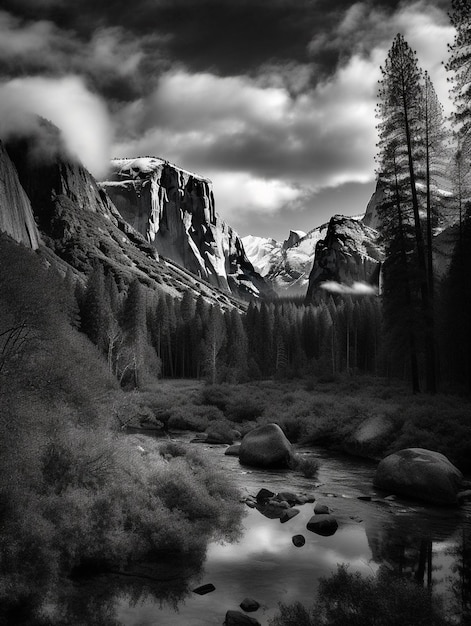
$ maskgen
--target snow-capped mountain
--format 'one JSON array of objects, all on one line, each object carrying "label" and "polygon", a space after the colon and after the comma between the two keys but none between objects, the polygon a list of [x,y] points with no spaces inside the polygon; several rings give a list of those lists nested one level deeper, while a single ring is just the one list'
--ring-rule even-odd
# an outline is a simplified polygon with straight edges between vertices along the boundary
[{"label": "snow-capped mountain", "polygon": [[291,231],[287,239],[281,242],[272,239],[253,236],[247,236],[242,239],[247,255],[258,272],[271,283],[276,292],[280,295],[305,295],[308,287],[310,272],[313,264],[317,242],[323,238],[327,230],[327,223],[311,230],[307,234],[303,231]]},{"label": "snow-capped mountain", "polygon": [[273,294],[272,289],[256,271],[245,253],[243,244],[237,233],[216,214],[212,184],[208,179],[187,171],[158,157],[141,157],[132,159],[113,159],[107,180],[100,182],[100,187],[106,191],[122,216],[134,228],[164,257],[172,260],[217,287],[240,296],[256,297]]}]

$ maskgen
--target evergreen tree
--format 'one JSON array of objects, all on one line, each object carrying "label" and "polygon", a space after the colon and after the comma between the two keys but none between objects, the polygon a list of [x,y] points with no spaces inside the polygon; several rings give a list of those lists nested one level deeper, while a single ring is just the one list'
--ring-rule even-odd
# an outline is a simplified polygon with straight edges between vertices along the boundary
[{"label": "evergreen tree", "polygon": [[81,329],[99,349],[102,353],[106,353],[107,346],[106,337],[106,324],[110,311],[110,305],[105,286],[105,280],[103,267],[100,263],[96,263],[88,279],[86,288],[82,302],[80,311],[81,321]]},{"label": "evergreen tree", "polygon": [[460,152],[470,155],[471,149],[471,111],[469,105],[471,98],[471,4],[469,0],[452,0],[452,10],[450,14],[451,21],[456,30],[453,43],[449,48],[450,55],[445,68],[451,72],[452,92],[455,108],[453,119],[456,131],[460,138],[458,145]]},{"label": "evergreen tree", "polygon": [[[390,268],[400,268],[403,276],[407,283],[402,301],[411,313],[414,309],[414,296],[413,283],[408,264],[408,236],[411,228],[414,235],[414,273],[419,288],[422,323],[424,329],[426,389],[433,394],[436,390],[436,360],[434,347],[433,316],[427,272],[426,250],[421,222],[417,182],[424,153],[423,93],[420,72],[415,54],[399,33],[394,40],[382,71],[379,93],[378,115],[380,119],[379,130],[379,161],[380,169],[389,190],[384,208],[392,210],[396,214],[395,219],[389,220],[389,230],[395,240],[388,251],[396,250],[396,257]],[[409,342],[410,348],[413,389],[418,391],[418,377],[415,370],[416,347],[417,338],[411,333]],[[398,290],[389,284],[389,295],[392,299]],[[385,281],[397,280],[393,272],[385,276]]]},{"label": "evergreen tree", "polygon": [[204,330],[204,336],[202,344],[203,368],[208,380],[211,384],[215,383],[217,378],[218,370],[221,364],[220,357],[221,353],[226,341],[226,329],[223,314],[218,306],[213,306],[210,311],[206,326]]}]

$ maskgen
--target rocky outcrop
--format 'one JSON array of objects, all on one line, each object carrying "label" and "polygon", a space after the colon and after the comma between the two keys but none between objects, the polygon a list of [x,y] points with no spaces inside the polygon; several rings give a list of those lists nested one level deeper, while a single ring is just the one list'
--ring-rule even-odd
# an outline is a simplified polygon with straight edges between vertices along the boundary
[{"label": "rocky outcrop", "polygon": [[246,255],[242,241],[235,231],[218,217],[211,182],[203,177],[188,172],[160,158],[147,157],[132,159],[113,159],[108,180],[101,182],[101,187],[107,191],[120,213],[139,232],[165,257],[171,259],[203,279],[223,290],[247,297],[273,296],[272,290],[255,270]]},{"label": "rocky outcrop", "polygon": [[40,235],[34,219],[30,201],[19,180],[17,171],[6,151],[4,146],[0,141],[0,230],[5,232],[11,236],[14,240],[36,250],[40,243]]},{"label": "rocky outcrop", "polygon": [[285,250],[289,249],[300,242],[306,235],[305,231],[295,230],[290,230],[288,238],[283,242],[282,247]]},{"label": "rocky outcrop", "polygon": [[365,213],[362,219],[363,224],[368,227],[377,230],[380,228],[381,221],[377,209],[384,201],[386,197],[385,189],[386,189],[384,182],[378,178],[375,190],[372,195],[367,205]]},{"label": "rocky outcrop", "polygon": [[269,424],[258,427],[246,434],[242,440],[239,453],[239,461],[244,465],[263,468],[282,468],[289,467],[293,454],[291,444],[279,426],[275,424]]},{"label": "rocky outcrop", "polygon": [[445,456],[440,453],[420,448],[409,448],[397,452],[388,456],[379,463],[374,479],[375,486],[380,489],[411,498],[441,505],[452,505],[457,504],[458,496],[463,480],[462,474]]},{"label": "rocky outcrop", "polygon": [[335,215],[330,220],[325,238],[319,241],[316,246],[314,263],[310,274],[306,301],[311,302],[324,283],[335,283],[341,286],[339,290],[351,287],[353,294],[356,286],[361,285],[372,286],[372,291],[379,286],[380,268],[383,257],[383,252],[379,244],[377,231],[363,224],[360,220],[339,215]]}]

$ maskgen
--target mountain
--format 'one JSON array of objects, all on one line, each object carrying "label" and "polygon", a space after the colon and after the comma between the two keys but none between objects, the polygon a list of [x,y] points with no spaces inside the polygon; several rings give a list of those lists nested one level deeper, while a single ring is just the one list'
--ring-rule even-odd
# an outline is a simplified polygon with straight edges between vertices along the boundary
[{"label": "mountain", "polygon": [[124,219],[140,233],[161,255],[179,264],[216,287],[242,297],[274,296],[272,289],[256,271],[246,255],[242,241],[236,232],[221,219],[216,212],[211,182],[207,179],[184,170],[162,159],[151,156],[131,159],[113,159],[108,180],[100,181],[100,188],[105,190]]},{"label": "mountain", "polygon": [[305,295],[308,287],[310,272],[313,264],[317,242],[324,237],[327,229],[327,223],[311,230],[307,234],[303,231],[291,231],[287,239],[282,242],[278,242],[273,239],[251,236],[244,237],[242,241],[248,256],[255,268],[265,279],[271,283],[275,291],[280,295]]},{"label": "mountain", "polygon": [[334,215],[329,222],[324,239],[318,241],[316,246],[314,263],[309,278],[309,284],[305,301],[312,301],[317,291],[323,283],[335,283],[329,287],[333,290],[341,290],[369,292],[368,286],[371,286],[371,293],[379,287],[380,269],[384,254],[379,242],[379,232],[365,225],[362,220],[339,215]]},{"label": "mountain", "polygon": [[159,257],[157,250],[121,216],[105,191],[99,187],[90,173],[64,147],[59,131],[43,119],[35,130],[9,139],[0,149],[0,170],[3,174],[0,188],[1,228],[18,241],[38,250],[48,264],[56,266],[62,274],[70,269],[83,283],[97,261],[113,272],[118,281],[130,284],[134,279],[179,299],[188,290],[196,300],[201,293],[209,303],[217,303],[223,308],[241,308],[241,302],[230,294],[197,278],[185,269]]}]

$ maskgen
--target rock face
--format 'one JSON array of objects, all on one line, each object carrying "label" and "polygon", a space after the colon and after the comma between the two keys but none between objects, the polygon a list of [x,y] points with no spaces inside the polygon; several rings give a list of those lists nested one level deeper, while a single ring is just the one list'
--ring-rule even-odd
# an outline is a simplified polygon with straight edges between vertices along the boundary
[{"label": "rock face", "polygon": [[107,191],[116,207],[126,220],[157,249],[159,253],[181,265],[198,276],[225,291],[232,292],[240,296],[255,297],[272,294],[272,290],[255,270],[245,253],[242,241],[235,231],[219,218],[216,212],[211,182],[203,177],[190,173],[159,158],[145,157],[133,159],[113,159],[108,180],[101,182],[101,187]]},{"label": "rock face", "polygon": [[289,466],[292,456],[292,447],[290,443],[279,426],[275,424],[268,424],[263,426],[258,427],[246,434],[241,443],[239,455],[240,463],[254,467],[269,468],[284,468]]},{"label": "rock face", "polygon": [[418,448],[409,448],[397,452],[388,456],[379,463],[375,474],[374,483],[376,487],[400,495],[440,505],[452,505],[457,504],[457,497],[463,478],[461,472],[443,455],[437,452]]},{"label": "rock face", "polygon": [[[104,190],[99,187],[91,174],[73,157],[66,151],[57,128],[45,121],[41,121],[37,130],[8,140],[0,154],[0,168],[10,178],[3,178],[3,204],[9,209],[0,218],[7,233],[11,229],[25,240],[30,239],[36,245],[34,220],[45,245],[41,249],[41,254],[64,275],[70,267],[83,281],[97,261],[113,272],[122,281],[128,284],[137,278],[143,283],[175,298],[180,298],[186,290],[196,299],[201,295],[210,303],[217,304],[224,310],[240,307],[240,302],[235,300],[230,293],[225,294],[208,284],[200,284],[192,274],[170,262],[160,259],[156,249],[122,217]],[[35,219],[27,219],[27,230],[20,229],[23,212],[27,204],[21,190],[16,187],[11,161],[16,168],[21,186],[30,202]],[[21,211],[15,213],[15,195],[20,198]]]},{"label": "rock face", "polygon": [[17,171],[6,151],[4,146],[0,141],[0,230],[5,232],[18,242],[30,247],[34,250],[38,248],[40,241],[40,236],[34,218],[29,198],[20,183]]},{"label": "rock face", "polygon": [[306,298],[306,302],[311,302],[323,283],[332,282],[349,287],[360,284],[375,287],[379,287],[380,267],[383,256],[383,252],[378,242],[378,233],[360,220],[339,215],[335,215],[330,220],[325,238],[319,241],[316,246],[314,263],[309,278],[309,285]]}]

